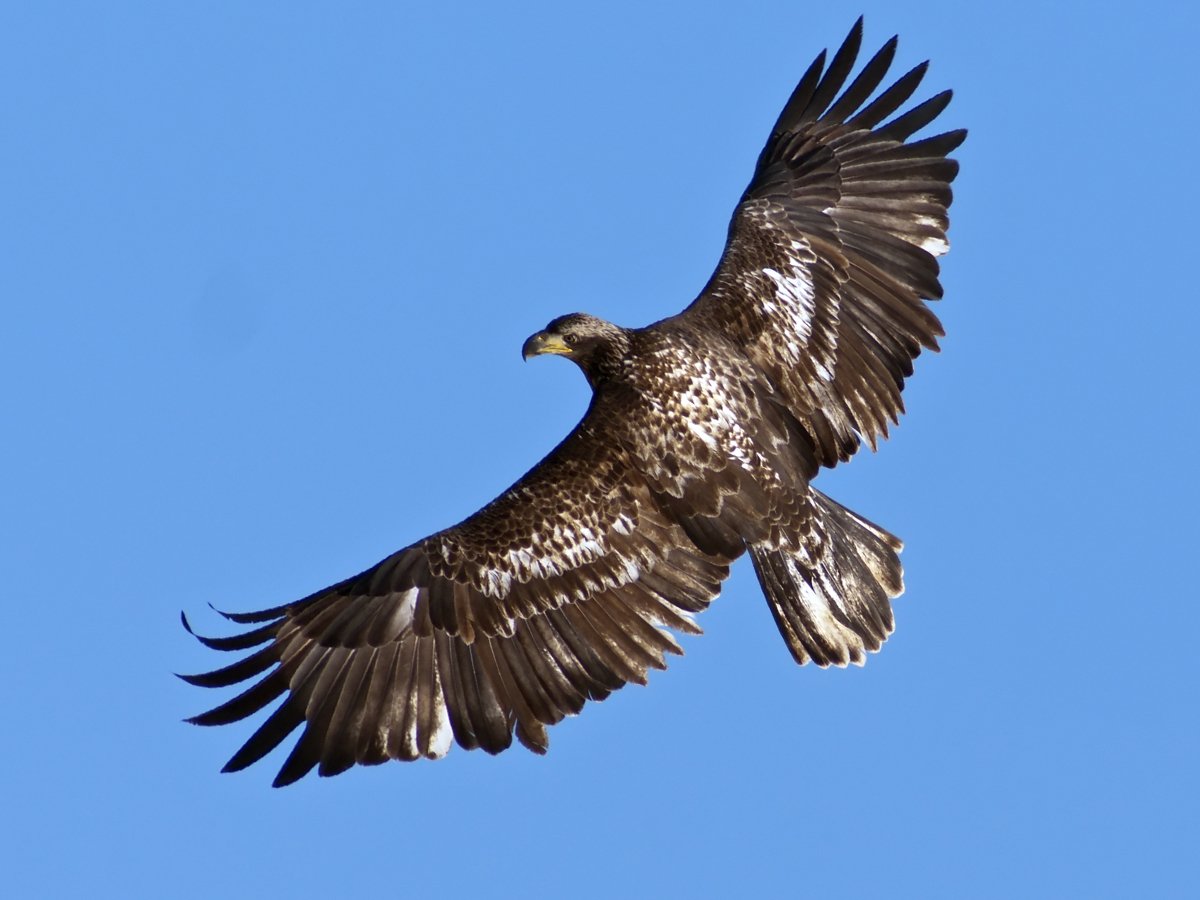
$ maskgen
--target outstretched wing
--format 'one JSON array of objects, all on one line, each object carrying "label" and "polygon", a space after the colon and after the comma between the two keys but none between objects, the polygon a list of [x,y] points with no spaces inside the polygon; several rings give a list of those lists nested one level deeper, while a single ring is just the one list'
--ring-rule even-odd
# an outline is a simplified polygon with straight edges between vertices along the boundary
[{"label": "outstretched wing", "polygon": [[189,721],[204,725],[226,724],[251,716],[282,696],[283,702],[230,760],[225,771],[239,770],[262,758],[302,724],[303,731],[274,784],[289,784],[316,767],[326,776],[355,765],[445,755],[452,742],[496,753],[510,746],[513,732],[531,749],[543,753],[548,744],[546,727],[631,681],[644,683],[649,668],[664,668],[664,653],[682,651],[664,627],[697,634],[692,617],[716,596],[730,560],[703,554],[663,512],[617,448],[603,438],[590,413],[570,437],[508,491],[466,521],[405,548],[358,575],[297,602],[257,613],[226,615],[235,622],[258,626],[234,637],[198,639],[217,650],[261,649],[225,668],[183,679],[199,686],[221,687],[258,679],[239,696]]},{"label": "outstretched wing", "polygon": [[810,433],[820,464],[833,465],[852,456],[863,437],[872,445],[902,413],[901,389],[921,348],[936,349],[942,327],[923,301],[941,297],[936,257],[947,251],[948,210],[958,163],[946,157],[967,135],[961,129],[909,143],[908,138],[940,115],[952,96],[947,90],[880,125],[907,101],[922,80],[927,64],[918,65],[864,106],[882,83],[895,53],[896,37],[887,42],[835,101],[855,62],[861,42],[861,17],[825,71],[824,52],[810,66],[785,106],[758,161],[755,173],[733,216],[723,258],[699,298],[680,316],[735,339],[784,392],[793,412]]}]

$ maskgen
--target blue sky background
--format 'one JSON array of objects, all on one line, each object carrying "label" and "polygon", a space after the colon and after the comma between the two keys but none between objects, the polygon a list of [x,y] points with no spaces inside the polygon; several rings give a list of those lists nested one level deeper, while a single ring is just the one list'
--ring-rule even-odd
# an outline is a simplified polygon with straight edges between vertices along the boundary
[{"label": "blue sky background", "polygon": [[[0,860],[10,896],[665,896],[1196,897],[1198,678],[1196,342],[1196,14],[1185,4],[739,3],[644,4],[477,4],[9,3],[0,8],[0,293],[3,309],[0,559],[6,584]],[[632,326],[675,312],[696,294],[717,260],[732,207],[779,108],[817,50],[839,42],[862,11],[870,50],[900,32],[899,66],[934,60],[924,93],[955,88],[945,127],[966,126],[942,305],[944,353],[919,360],[904,423],[880,452],[820,478],[825,491],[905,538],[907,583],[893,640],[862,671],[794,667],[745,563],[672,668],[553,729],[550,755],[453,753],[439,764],[393,765],[270,790],[282,752],[240,776],[217,771],[253,728],[198,729],[180,722],[218,699],[172,678],[219,662],[179,628],[181,607],[208,633],[223,631],[206,604],[249,610],[295,599],[475,510],[544,454],[583,413],[587,387],[563,362],[520,363],[520,342],[554,315],[580,308]]]}]

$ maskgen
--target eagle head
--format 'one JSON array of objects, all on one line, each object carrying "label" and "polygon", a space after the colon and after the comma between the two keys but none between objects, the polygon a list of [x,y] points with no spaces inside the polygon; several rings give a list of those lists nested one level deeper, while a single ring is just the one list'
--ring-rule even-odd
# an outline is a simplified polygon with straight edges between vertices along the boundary
[{"label": "eagle head", "polygon": [[553,319],[543,330],[529,336],[522,348],[522,357],[528,361],[529,357],[549,354],[563,356],[575,362],[583,371],[593,386],[615,374],[630,348],[630,331],[585,313],[573,313]]}]

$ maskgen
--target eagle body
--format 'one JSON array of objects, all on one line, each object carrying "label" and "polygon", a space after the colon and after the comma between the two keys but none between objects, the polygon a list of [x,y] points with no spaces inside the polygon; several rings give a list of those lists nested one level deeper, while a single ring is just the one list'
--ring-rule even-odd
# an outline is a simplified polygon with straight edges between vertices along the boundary
[{"label": "eagle body", "polygon": [[581,312],[559,317],[525,341],[522,356],[561,355],[580,366],[593,392],[581,423],[540,463],[470,518],[401,549],[363,572],[282,607],[225,616],[253,628],[226,638],[197,637],[213,650],[254,652],[224,668],[184,679],[207,688],[251,682],[240,694],[189,721],[204,725],[231,724],[281,701],[225,767],[238,770],[262,758],[299,727],[303,730],[274,783],[289,784],[314,769],[327,776],[359,764],[443,756],[453,744],[498,753],[516,739],[538,753],[548,749],[547,727],[665,663],[666,654],[682,653],[674,633],[700,633],[694,618],[716,598],[734,560],[748,554],[784,641],[797,663],[862,664],[894,628],[891,600],[903,590],[898,539],[811,486],[820,470],[850,458],[864,440],[873,447],[902,413],[901,390],[921,349],[936,349],[941,327],[924,302],[941,297],[936,256],[944,254],[955,162],[946,156],[966,138],[962,130],[909,140],[946,108],[948,90],[893,117],[916,89],[926,69],[922,64],[880,91],[897,43],[892,37],[846,86],[861,44],[861,18],[826,68],[824,53],[809,67],[778,118],[734,215],[722,260],[701,294],[684,311],[643,328],[627,329]]},{"label": "eagle body", "polygon": [[[745,537],[767,538],[782,512],[797,505],[807,493],[807,477],[817,469],[802,439],[789,433],[786,412],[769,383],[735,345],[719,334],[709,335],[686,323],[668,320],[643,329],[623,329],[577,313],[566,321],[621,331],[601,352],[610,365],[603,371],[585,369],[594,392],[589,409],[581,425],[541,464],[468,520],[427,540],[435,572],[464,580],[476,579],[481,592],[507,595],[513,579],[520,583],[565,574],[553,568],[561,558],[569,573],[609,550],[609,541],[627,534],[662,506],[669,516],[662,526],[691,526],[706,553],[730,561],[743,553]],[[470,553],[482,546],[491,551],[481,570]],[[640,571],[632,558],[620,573],[635,581]],[[535,520],[522,514],[530,505],[543,511]],[[548,558],[541,551],[547,541],[559,555]]]}]

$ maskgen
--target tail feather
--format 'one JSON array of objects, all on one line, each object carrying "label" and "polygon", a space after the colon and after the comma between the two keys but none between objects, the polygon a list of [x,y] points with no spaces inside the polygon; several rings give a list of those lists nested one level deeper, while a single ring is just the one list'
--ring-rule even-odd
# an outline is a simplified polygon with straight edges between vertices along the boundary
[{"label": "tail feather", "polygon": [[811,493],[815,514],[811,530],[795,539],[796,545],[779,547],[757,544],[749,548],[754,567],[781,633],[797,663],[812,661],[821,666],[865,663],[865,653],[878,650],[895,627],[890,600],[903,592],[902,569],[897,555],[903,545],[896,537],[854,513],[814,489]]}]

